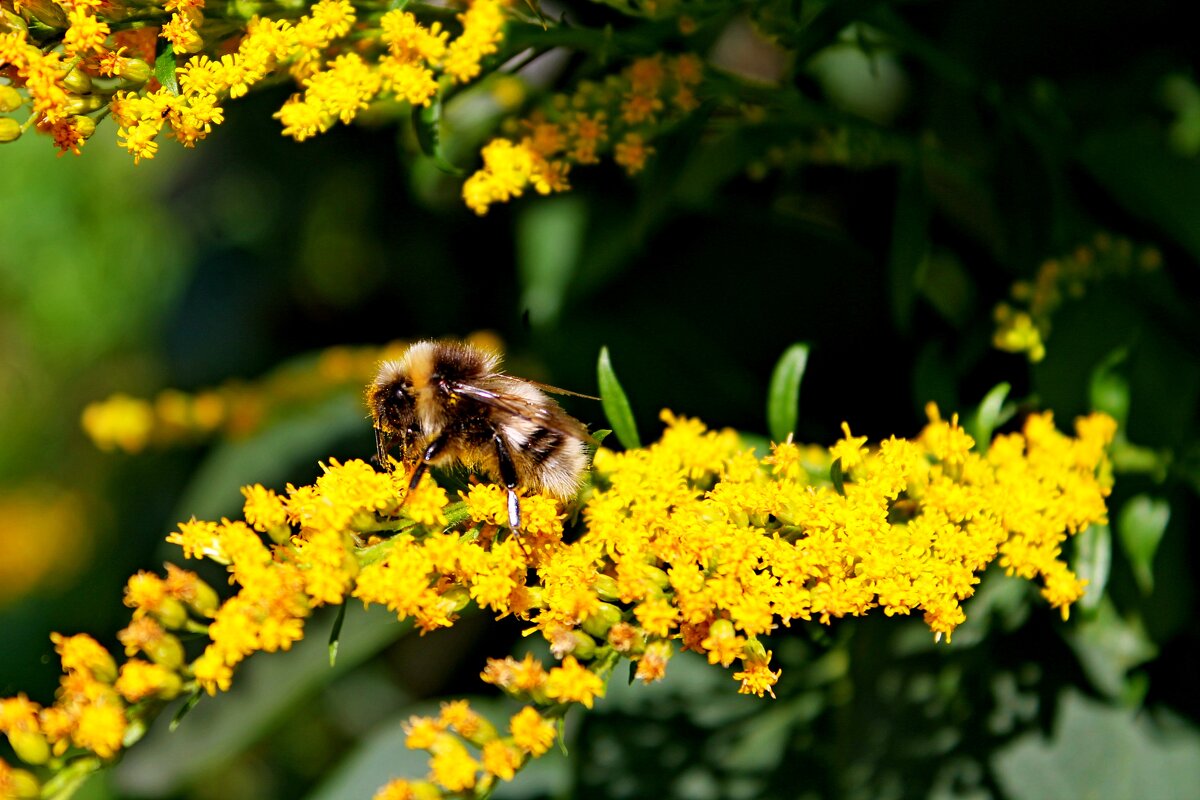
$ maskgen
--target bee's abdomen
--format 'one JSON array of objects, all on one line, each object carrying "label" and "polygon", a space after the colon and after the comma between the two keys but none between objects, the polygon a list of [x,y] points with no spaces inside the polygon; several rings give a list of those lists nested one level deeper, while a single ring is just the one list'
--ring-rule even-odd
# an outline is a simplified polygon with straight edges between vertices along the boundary
[{"label": "bee's abdomen", "polygon": [[526,442],[525,450],[533,464],[539,467],[546,463],[562,445],[564,436],[559,433],[543,427],[539,427],[531,433]]}]

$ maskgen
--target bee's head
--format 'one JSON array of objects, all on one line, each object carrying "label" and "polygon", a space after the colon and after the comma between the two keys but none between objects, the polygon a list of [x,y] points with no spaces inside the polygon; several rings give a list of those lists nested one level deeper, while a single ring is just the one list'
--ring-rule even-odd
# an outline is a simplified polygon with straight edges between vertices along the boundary
[{"label": "bee's head", "polygon": [[416,417],[416,396],[412,378],[399,362],[389,361],[382,364],[375,380],[367,387],[366,400],[376,428],[385,433],[392,434],[403,434],[413,427]]}]

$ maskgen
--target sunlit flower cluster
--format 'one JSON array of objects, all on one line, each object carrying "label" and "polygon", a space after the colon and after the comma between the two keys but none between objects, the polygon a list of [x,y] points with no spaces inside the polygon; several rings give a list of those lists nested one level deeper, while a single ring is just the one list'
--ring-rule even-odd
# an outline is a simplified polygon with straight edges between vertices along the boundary
[{"label": "sunlit flower cluster", "polygon": [[[374,102],[402,101],[418,107],[430,104],[443,76],[449,85],[471,81],[481,73],[483,60],[496,53],[503,38],[508,0],[466,0],[450,24],[419,19],[411,10],[345,0],[262,6],[263,15],[250,15],[238,4],[207,4],[202,0],[157,0],[148,4],[89,0],[45,0],[39,3],[4,0],[0,8],[0,76],[8,81],[0,86],[0,114],[28,108],[27,120],[0,117],[0,142],[13,141],[31,126],[50,134],[62,151],[78,152],[103,116],[111,114],[118,126],[119,143],[137,160],[155,157],[163,133],[190,148],[224,121],[224,102],[245,95],[254,85],[289,76],[300,88],[277,113],[285,135],[302,140],[325,131],[338,122],[349,123]],[[156,46],[156,38],[169,45],[164,55]]]},{"label": "sunlit flower cluster", "polygon": [[992,343],[999,349],[1016,353],[1025,353],[1031,362],[1040,362],[1046,355],[1045,343],[1051,331],[1053,314],[1065,301],[1082,297],[1090,285],[1106,280],[1155,271],[1161,266],[1161,256],[1157,248],[1136,246],[1128,239],[1112,237],[1105,233],[1098,233],[1090,243],[1081,244],[1067,255],[1044,262],[1032,280],[1015,282],[1011,291],[1013,303],[999,303],[994,312],[996,327]]},{"label": "sunlit flower cluster", "polygon": [[[342,391],[358,393],[377,367],[379,360],[395,358],[405,350],[406,343],[396,342],[382,347],[335,347],[320,351],[313,359],[286,366],[256,381],[236,381],[191,393],[172,389],[163,391],[151,400],[119,393],[87,406],[82,415],[82,429],[96,446],[102,450],[137,453],[149,448],[201,442],[215,434],[236,438],[251,434],[275,413]],[[482,346],[498,347],[490,334],[475,334],[470,340]]]},{"label": "sunlit flower cluster", "polygon": [[[439,716],[409,720],[408,746],[430,752],[429,774],[420,780],[399,779],[380,789],[379,798],[485,795],[551,746],[556,720],[571,706],[593,707],[618,663],[629,662],[642,682],[660,680],[677,650],[694,650],[733,675],[743,693],[772,696],[782,670],[774,666],[766,637],[799,620],[824,622],[881,609],[887,616],[920,613],[935,636],[948,638],[965,617],[963,607],[988,563],[1041,584],[1044,598],[1064,614],[1085,588],[1061,558],[1065,538],[1105,519],[1110,480],[1107,453],[1116,423],[1099,413],[1076,421],[1074,437],[1058,432],[1049,413],[1029,415],[1021,432],[998,435],[982,453],[962,427],[930,406],[928,426],[915,439],[890,438],[873,446],[849,431],[826,452],[782,441],[760,458],[731,431],[711,431],[698,421],[663,412],[666,429],[658,443],[622,453],[602,448],[594,454],[594,484],[574,510],[540,494],[522,497],[523,531],[506,531],[506,493],[500,486],[473,484],[453,497],[427,475],[410,493],[405,464],[383,473],[364,461],[329,462],[317,482],[277,492],[259,485],[245,487],[243,520],[185,521],[169,538],[188,559],[206,559],[225,566],[236,593],[223,601],[192,573],[169,564],[166,574],[137,573],[125,588],[133,620],[119,635],[127,659],[122,665],[88,636],[54,637],[66,673],[55,705],[44,709],[19,695],[0,704],[0,727],[25,765],[38,766],[80,751],[109,760],[129,741],[125,732],[168,699],[184,693],[216,694],[230,688],[239,664],[256,652],[287,650],[301,638],[313,609],[354,599],[386,607],[424,632],[453,625],[470,604],[500,617],[513,616],[546,641],[556,662],[548,666],[534,657],[491,659],[480,678],[525,704],[501,729],[463,703],[447,704]],[[182,630],[207,633],[202,649],[186,652],[178,637]],[[580,529],[564,541],[564,527],[577,516]],[[25,779],[5,766],[9,782]]]},{"label": "sunlit flower cluster", "polygon": [[[155,157],[164,135],[190,148],[224,122],[226,103],[259,86],[289,79],[297,89],[275,114],[283,134],[300,142],[357,119],[370,108],[375,118],[398,118],[405,109],[422,109],[485,75],[519,70],[507,63],[553,49],[558,38],[549,34],[545,45],[504,50],[506,31],[514,24],[530,24],[528,11],[509,0],[451,0],[449,5],[375,5],[361,0],[307,0],[295,5],[206,4],[203,0],[155,0],[126,7],[132,0],[41,0],[36,3],[0,0],[0,115],[26,111],[27,117],[0,116],[0,141],[13,141],[32,127],[52,135],[60,150],[78,153],[106,115],[115,119],[119,143],[137,160]],[[660,136],[698,108],[705,76],[702,58],[694,52],[618,58],[609,74],[594,79],[568,80],[569,88],[548,98],[522,120],[500,114],[501,135],[483,144],[479,166],[461,189],[466,204],[478,214],[531,190],[541,194],[568,190],[570,169],[609,157],[631,176],[644,170]],[[653,19],[677,16],[677,34],[690,35],[698,25],[683,2],[655,2],[622,8],[623,13]],[[544,32],[571,33],[564,21],[553,26],[532,7]],[[713,14],[696,3],[696,13]]]},{"label": "sunlit flower cluster", "polygon": [[597,164],[601,156],[611,153],[614,161],[632,176],[642,171],[654,150],[652,140],[700,105],[696,92],[703,79],[703,62],[696,54],[659,55],[636,59],[624,69],[601,82],[582,81],[571,94],[558,94],[525,119],[508,121],[504,138],[494,139],[483,148],[483,167],[465,181],[462,194],[467,205],[479,214],[485,214],[492,204],[521,196],[530,187],[541,195],[569,189],[568,176],[572,166]]}]

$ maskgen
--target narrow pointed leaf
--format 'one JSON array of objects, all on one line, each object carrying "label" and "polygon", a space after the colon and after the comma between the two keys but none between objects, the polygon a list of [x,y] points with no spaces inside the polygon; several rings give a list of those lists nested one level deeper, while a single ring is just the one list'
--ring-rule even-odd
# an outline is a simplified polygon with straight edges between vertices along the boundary
[{"label": "narrow pointed leaf", "polygon": [[830,476],[834,489],[840,495],[845,495],[844,483],[845,475],[840,458],[833,460],[830,470]]},{"label": "narrow pointed leaf", "polygon": [[413,106],[412,120],[417,140],[424,154],[430,157],[441,171],[456,176],[463,176],[466,172],[452,164],[445,155],[441,135],[442,113],[442,96],[440,92],[427,106]]},{"label": "narrow pointed leaf", "polygon": [[339,605],[335,619],[331,630],[329,644],[329,662],[331,667],[335,666],[342,628],[344,622],[346,610],[346,603],[344,602]]},{"label": "narrow pointed leaf", "polygon": [[1076,537],[1074,567],[1079,578],[1087,581],[1086,594],[1077,602],[1082,611],[1089,612],[1097,608],[1103,598],[1110,572],[1112,553],[1112,541],[1111,530],[1108,525],[1092,525]]},{"label": "narrow pointed leaf", "polygon": [[768,392],[767,414],[768,430],[773,441],[782,442],[795,432],[798,421],[800,384],[805,371],[810,347],[805,343],[797,343],[788,348],[778,362],[772,374]]},{"label": "narrow pointed leaf", "polygon": [[603,347],[600,353],[597,370],[598,380],[602,406],[615,434],[622,445],[627,449],[641,448],[640,438],[628,398],[614,372],[607,347]]},{"label": "narrow pointed leaf", "polygon": [[202,696],[202,690],[196,689],[186,700],[182,706],[177,711],[171,721],[170,728],[172,732],[176,730],[182,721],[192,710],[198,703]]},{"label": "narrow pointed leaf", "polygon": [[1106,413],[1117,421],[1119,429],[1125,430],[1130,404],[1130,391],[1129,382],[1121,370],[1128,354],[1127,348],[1122,347],[1111,352],[1091,373],[1089,384],[1089,402],[1092,409]]},{"label": "narrow pointed leaf", "polygon": [[981,450],[985,450],[993,435],[995,430],[1009,420],[1015,412],[1015,407],[1005,402],[1011,389],[1011,385],[1006,382],[995,386],[984,397],[970,422],[969,431]]}]

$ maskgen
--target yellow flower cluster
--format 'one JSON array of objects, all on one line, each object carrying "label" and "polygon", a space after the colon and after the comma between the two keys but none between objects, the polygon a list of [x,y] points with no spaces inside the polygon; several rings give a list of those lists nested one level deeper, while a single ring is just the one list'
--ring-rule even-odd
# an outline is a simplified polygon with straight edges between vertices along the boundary
[{"label": "yellow flower cluster", "polygon": [[612,75],[602,83],[582,82],[572,94],[557,94],[541,109],[520,122],[509,122],[505,137],[494,139],[482,149],[483,167],[468,178],[461,191],[467,205],[482,216],[492,204],[521,196],[530,187],[541,194],[567,190],[571,166],[597,164],[601,155],[611,151],[616,162],[631,176],[640,172],[655,149],[648,142],[698,106],[696,91],[703,78],[703,63],[695,54],[659,55],[635,60],[618,75]]},{"label": "yellow flower cluster", "polygon": [[1011,291],[1013,304],[1000,303],[994,311],[996,327],[992,342],[996,348],[1015,353],[1026,353],[1030,362],[1040,362],[1046,355],[1045,343],[1050,333],[1053,314],[1066,300],[1083,296],[1089,285],[1105,280],[1156,271],[1161,264],[1161,254],[1154,247],[1138,247],[1125,238],[1114,239],[1106,233],[1098,233],[1090,243],[1080,245],[1070,254],[1043,263],[1032,281],[1021,281],[1014,284]]},{"label": "yellow flower cluster", "polygon": [[[507,518],[503,488],[477,483],[452,501],[428,476],[409,494],[405,466],[383,473],[362,461],[330,462],[317,482],[278,493],[261,486],[245,487],[244,520],[186,521],[168,538],[190,557],[224,564],[237,591],[223,602],[193,574],[169,565],[166,577],[141,572],[128,582],[125,601],[135,611],[119,637],[128,659],[121,667],[88,637],[55,637],[66,673],[57,704],[44,710],[19,695],[0,704],[0,727],[26,765],[40,765],[72,744],[103,759],[115,756],[132,721],[183,692],[227,691],[237,665],[255,652],[285,650],[298,640],[314,607],[355,599],[385,606],[425,631],[452,625],[468,604],[521,619],[546,640],[557,663],[548,668],[531,656],[490,660],[480,677],[526,704],[502,732],[462,703],[447,704],[437,718],[413,718],[407,744],[430,752],[430,773],[423,781],[396,780],[379,791],[380,798],[484,795],[550,746],[556,718],[575,705],[591,708],[618,662],[630,661],[643,682],[661,679],[676,648],[690,649],[731,670],[743,693],[770,695],[780,674],[761,638],[796,620],[830,620],[880,609],[887,615],[919,613],[938,638],[953,633],[983,569],[995,560],[1009,573],[1042,582],[1045,599],[1065,614],[1084,586],[1060,558],[1065,538],[1105,519],[1110,480],[1106,449],[1116,431],[1112,418],[1098,414],[1077,420],[1073,438],[1057,431],[1049,414],[1031,414],[1020,433],[1000,434],[982,454],[954,418],[946,422],[931,405],[928,424],[916,439],[891,438],[872,447],[849,431],[821,457],[787,440],[760,459],[731,431],[711,431],[698,421],[663,413],[667,427],[659,442],[636,451],[595,453],[595,480],[581,507],[582,533],[569,543],[562,538],[568,510],[547,496],[529,495],[521,500],[525,527],[519,538],[501,530]],[[208,644],[190,664],[174,631],[207,631]]]},{"label": "yellow flower cluster", "polygon": [[375,800],[408,800],[412,798],[442,797],[443,793],[472,792],[474,796],[486,796],[499,780],[510,781],[528,759],[540,756],[550,748],[556,736],[556,726],[531,706],[527,706],[509,719],[508,735],[502,736],[495,726],[472,709],[466,700],[443,703],[438,717],[412,717],[405,725],[407,747],[430,752],[430,773],[424,781],[397,779],[382,787],[375,795]]},{"label": "yellow flower cluster", "polygon": [[25,485],[0,492],[0,580],[0,607],[46,583],[71,577],[88,554],[87,519],[84,500],[78,494],[50,485]]},{"label": "yellow flower cluster", "polygon": [[[190,148],[224,120],[223,102],[272,77],[290,75],[301,89],[277,112],[285,134],[300,141],[325,131],[338,121],[348,123],[375,101],[399,100],[418,106],[428,105],[439,90],[439,75],[451,83],[464,83],[480,75],[483,60],[497,52],[503,36],[508,0],[467,0],[457,19],[457,36],[437,22],[425,25],[412,12],[348,0],[317,0],[301,14],[276,6],[277,18],[254,16],[246,20],[241,6],[217,3],[209,9],[203,0],[155,0],[149,4],[92,0],[47,0],[0,6],[0,76],[9,76],[10,85],[0,84],[0,113],[14,112],[27,105],[30,113],[26,123],[0,116],[0,142],[13,141],[32,125],[52,135],[60,149],[75,151],[94,133],[97,120],[109,112],[117,122],[119,142],[138,160],[155,157],[162,132]],[[170,43],[174,74],[151,73],[148,62],[155,60],[155,36]]]},{"label": "yellow flower cluster", "polygon": [[[254,382],[233,382],[192,393],[170,389],[162,392],[151,401],[119,393],[89,405],[83,411],[81,421],[84,432],[101,450],[138,453],[150,446],[165,446],[200,442],[217,433],[234,438],[250,435],[278,410],[319,399],[340,390],[360,391],[362,385],[372,377],[379,360],[399,357],[407,343],[395,342],[382,347],[332,347],[319,352],[313,360],[282,369]],[[495,347],[494,338],[488,334],[475,334],[470,340]]]}]

